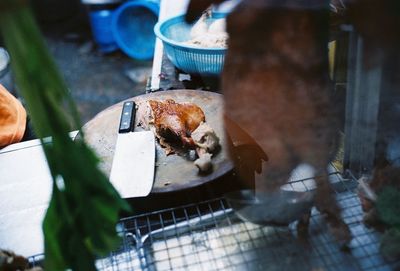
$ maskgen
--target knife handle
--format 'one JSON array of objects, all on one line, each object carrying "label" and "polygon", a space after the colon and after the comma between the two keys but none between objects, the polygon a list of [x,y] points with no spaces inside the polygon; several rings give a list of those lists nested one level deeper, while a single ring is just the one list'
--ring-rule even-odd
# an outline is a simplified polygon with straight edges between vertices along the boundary
[{"label": "knife handle", "polygon": [[126,133],[130,132],[134,130],[134,126],[136,109],[136,104],[132,101],[127,101],[129,102],[124,102],[122,111],[121,116],[119,128],[119,133]]}]

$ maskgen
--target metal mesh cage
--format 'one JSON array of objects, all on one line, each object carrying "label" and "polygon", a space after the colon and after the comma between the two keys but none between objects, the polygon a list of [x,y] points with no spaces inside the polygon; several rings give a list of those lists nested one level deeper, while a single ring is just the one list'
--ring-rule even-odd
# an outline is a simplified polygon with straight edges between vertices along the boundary
[{"label": "metal mesh cage", "polygon": [[[357,184],[356,180],[344,180],[338,172],[331,172],[330,178],[336,193],[337,200],[342,208],[342,216],[351,229],[353,238],[349,246],[349,251],[342,251],[329,232],[321,214],[313,207],[310,223],[308,241],[298,240],[294,222],[288,227],[277,227],[261,226],[240,220],[225,200],[221,198],[122,219],[118,225],[118,231],[122,239],[122,246],[106,258],[98,259],[96,264],[99,270],[115,271],[132,270],[276,270],[392,270],[400,267],[400,262],[387,263],[379,253],[380,234],[362,224],[362,212],[359,199],[354,190]],[[286,187],[290,189],[306,191],[315,188],[313,177],[290,182]],[[40,256],[30,258],[34,266]]]}]

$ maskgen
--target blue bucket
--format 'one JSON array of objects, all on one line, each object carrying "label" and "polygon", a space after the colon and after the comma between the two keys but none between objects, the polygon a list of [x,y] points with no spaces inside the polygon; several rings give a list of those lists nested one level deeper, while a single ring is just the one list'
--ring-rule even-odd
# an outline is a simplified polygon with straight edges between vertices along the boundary
[{"label": "blue bucket", "polygon": [[136,0],[126,2],[116,9],[113,15],[111,28],[116,42],[122,51],[132,58],[143,60],[147,60],[153,58],[155,46],[155,36],[153,30],[154,25],[158,22],[159,6],[158,1],[142,1]]},{"label": "blue bucket", "polygon": [[100,51],[106,53],[112,52],[117,50],[118,46],[115,41],[112,31],[111,27],[112,17],[113,11],[104,9],[105,10],[100,10],[90,11],[89,13],[92,31],[93,37]]}]

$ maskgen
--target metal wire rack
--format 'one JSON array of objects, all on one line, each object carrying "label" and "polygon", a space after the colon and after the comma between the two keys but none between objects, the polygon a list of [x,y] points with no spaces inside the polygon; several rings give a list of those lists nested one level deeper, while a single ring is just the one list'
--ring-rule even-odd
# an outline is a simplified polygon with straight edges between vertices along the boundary
[{"label": "metal wire rack", "polygon": [[[306,242],[298,240],[294,223],[285,228],[261,226],[239,220],[227,202],[222,198],[126,218],[122,219],[118,225],[118,231],[122,239],[122,246],[106,258],[98,259],[96,264],[99,270],[112,271],[139,270],[243,270],[393,270],[400,267],[400,263],[387,263],[379,253],[380,234],[362,224],[362,211],[358,197],[354,190],[357,184],[356,180],[344,180],[338,172],[332,172],[329,177],[335,189],[337,199],[342,209],[342,216],[351,229],[353,239],[349,246],[349,251],[342,251],[329,232],[321,214],[313,207],[309,231],[309,238]],[[307,191],[315,188],[313,177],[290,182],[286,187],[295,190]],[[41,259],[40,256],[31,258],[32,264]]]}]

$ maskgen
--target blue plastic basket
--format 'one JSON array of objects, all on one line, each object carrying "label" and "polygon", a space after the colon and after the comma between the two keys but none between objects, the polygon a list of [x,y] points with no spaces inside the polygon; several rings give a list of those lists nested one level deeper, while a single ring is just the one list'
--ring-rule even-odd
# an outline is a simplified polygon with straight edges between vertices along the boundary
[{"label": "blue plastic basket", "polygon": [[[188,24],[184,21],[184,15],[180,16],[174,17],[158,23],[154,26],[154,31],[157,37],[161,39],[163,42],[165,52],[169,60],[179,69],[187,73],[211,76],[219,75],[223,68],[225,55],[227,50],[226,48],[202,48],[182,43],[190,39],[190,31],[192,26]],[[208,20],[213,20],[226,17],[227,13],[213,13],[213,17]]]},{"label": "blue plastic basket", "polygon": [[155,42],[155,37],[153,29],[158,20],[159,6],[158,1],[150,0],[136,0],[134,1],[128,1],[121,5],[114,13],[111,27],[113,31],[114,37],[116,42],[122,51],[132,58],[143,60],[147,60],[152,58],[154,54]]}]

